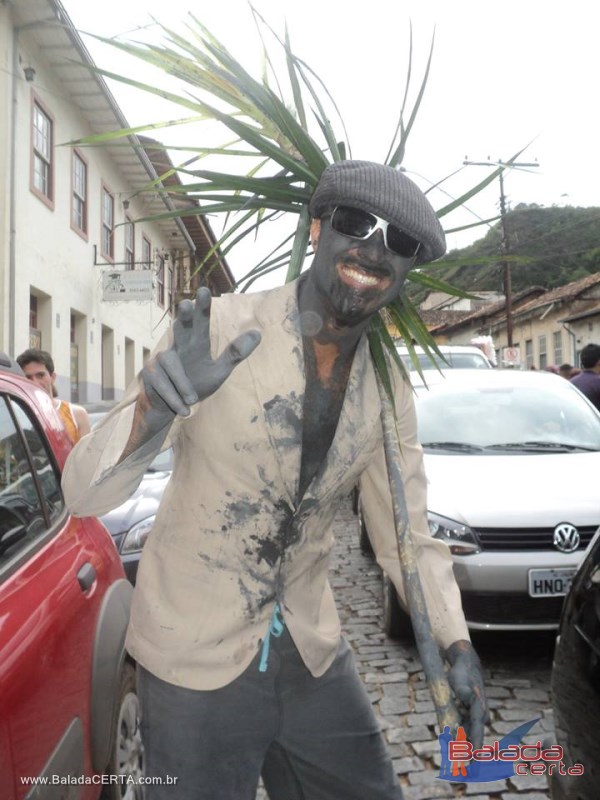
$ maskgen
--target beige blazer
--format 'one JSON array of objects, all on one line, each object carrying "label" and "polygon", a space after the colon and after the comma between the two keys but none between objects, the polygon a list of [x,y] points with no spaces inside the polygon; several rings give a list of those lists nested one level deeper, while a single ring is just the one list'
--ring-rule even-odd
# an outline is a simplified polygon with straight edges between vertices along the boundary
[{"label": "beige blazer", "polygon": [[[366,338],[362,339],[356,352],[337,430],[327,457],[300,502],[297,497],[301,454],[304,369],[295,282],[277,290],[247,295],[226,295],[212,301],[211,344],[215,355],[239,333],[254,328],[261,330],[262,342],[214,395],[194,407],[191,416],[174,421],[165,444],[174,447],[175,466],[151,533],[142,554],[127,641],[128,650],[143,666],[165,681],[193,689],[212,689],[228,684],[252,661],[268,628],[275,603],[279,601],[286,624],[310,672],[317,677],[325,672],[339,648],[340,624],[327,574],[333,542],[332,521],[341,501],[360,479],[362,501],[378,561],[404,595],[384,459],[379,396]],[[418,563],[435,636],[442,647],[468,636],[448,547],[429,535],[426,517],[426,485],[411,388],[397,375],[395,393],[404,462],[402,466],[411,525],[418,548]],[[158,449],[154,441],[115,467],[129,433],[138,383],[112,413],[74,448],[64,472],[63,485],[67,503],[75,515],[98,515],[118,505],[133,491]]]}]

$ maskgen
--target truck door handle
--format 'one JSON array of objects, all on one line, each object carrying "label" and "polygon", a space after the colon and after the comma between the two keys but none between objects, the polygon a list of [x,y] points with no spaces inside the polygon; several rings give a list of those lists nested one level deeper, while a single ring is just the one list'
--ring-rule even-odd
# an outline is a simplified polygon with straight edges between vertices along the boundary
[{"label": "truck door handle", "polygon": [[82,591],[86,591],[91,588],[97,576],[96,570],[92,564],[87,561],[79,570],[77,574],[77,579]]}]

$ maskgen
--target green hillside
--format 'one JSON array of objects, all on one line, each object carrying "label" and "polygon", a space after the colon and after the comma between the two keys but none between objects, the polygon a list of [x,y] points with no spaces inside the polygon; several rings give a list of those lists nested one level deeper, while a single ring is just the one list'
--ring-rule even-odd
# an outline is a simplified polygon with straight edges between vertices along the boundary
[{"label": "green hillside", "polygon": [[[507,213],[506,224],[508,235],[513,292],[535,285],[551,288],[568,283],[600,270],[600,207],[544,207],[522,204]],[[498,222],[487,230],[485,236],[468,247],[451,251],[446,257],[427,270],[431,274],[469,291],[479,290],[502,291],[502,224]]]}]

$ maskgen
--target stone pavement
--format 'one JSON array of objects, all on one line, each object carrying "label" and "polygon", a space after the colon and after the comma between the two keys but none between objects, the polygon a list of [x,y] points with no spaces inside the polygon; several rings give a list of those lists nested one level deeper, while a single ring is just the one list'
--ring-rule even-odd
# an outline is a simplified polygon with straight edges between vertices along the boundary
[{"label": "stone pavement", "polygon": [[[357,521],[348,502],[340,511],[335,522],[336,545],[330,576],[346,637],[354,649],[358,667],[378,717],[404,791],[405,800],[433,800],[458,797],[473,800],[547,800],[546,779],[542,776],[520,776],[492,783],[454,784],[438,780],[440,761],[434,709],[414,644],[389,640],[382,632],[380,622],[382,613],[380,572],[374,561],[359,550]],[[537,717],[542,718],[524,742],[533,743],[552,735],[553,727],[549,696],[552,635],[480,634],[474,641],[484,667],[487,693],[492,716],[491,728],[486,731],[486,743],[498,738],[520,724]],[[266,800],[265,790],[260,789],[256,800]]]}]

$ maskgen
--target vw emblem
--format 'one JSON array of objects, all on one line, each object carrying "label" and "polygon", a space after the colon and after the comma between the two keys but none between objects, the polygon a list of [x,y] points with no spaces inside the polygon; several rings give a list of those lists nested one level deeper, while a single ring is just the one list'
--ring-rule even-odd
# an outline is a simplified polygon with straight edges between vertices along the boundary
[{"label": "vw emblem", "polygon": [[554,529],[553,540],[554,546],[560,551],[566,553],[570,553],[574,551],[579,547],[580,541],[580,536],[576,528],[569,523],[561,523]]}]

